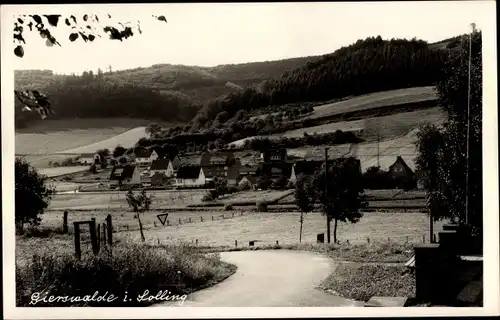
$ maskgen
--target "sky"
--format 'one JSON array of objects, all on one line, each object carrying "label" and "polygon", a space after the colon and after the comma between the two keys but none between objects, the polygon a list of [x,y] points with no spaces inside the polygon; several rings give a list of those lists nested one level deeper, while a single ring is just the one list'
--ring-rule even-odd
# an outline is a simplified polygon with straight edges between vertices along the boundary
[{"label": "sky", "polygon": [[[118,70],[150,66],[156,64],[178,64],[206,66],[272,60],[326,54],[370,36],[380,36],[385,39],[396,38],[416,38],[432,42],[469,32],[471,23],[475,22],[480,30],[482,21],[486,21],[491,15],[491,1],[424,1],[420,2],[376,2],[260,3],[164,4],[44,5],[2,6],[2,20],[14,17],[18,14],[61,14],[65,16],[74,15],[81,18],[84,14],[98,14],[101,24],[106,23],[108,12],[112,17],[111,21],[134,22],[139,20],[143,32],[121,42],[107,39],[105,34],[92,43],[85,43],[80,39],[74,42],[67,40],[71,30],[63,24],[51,30],[62,46],[47,47],[44,40],[36,32],[26,32],[25,57],[12,59],[13,69],[50,69],[57,73],[80,73],[87,70],[107,69]],[[153,18],[152,14],[165,16],[168,22],[164,23]],[[16,44],[12,43],[12,51]]]}]

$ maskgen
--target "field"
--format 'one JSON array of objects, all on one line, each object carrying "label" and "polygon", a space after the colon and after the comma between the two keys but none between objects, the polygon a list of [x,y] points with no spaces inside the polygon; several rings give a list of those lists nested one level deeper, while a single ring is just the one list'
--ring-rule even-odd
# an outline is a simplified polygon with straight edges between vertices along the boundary
[{"label": "field", "polygon": [[305,117],[313,119],[321,118],[337,114],[354,111],[360,111],[384,106],[388,106],[409,103],[433,100],[437,98],[434,87],[418,87],[395,90],[380,92],[358,96],[342,101],[315,107],[313,113]]},{"label": "field", "polygon": [[[217,217],[217,213],[229,215],[230,213],[213,211],[215,212],[170,212],[168,218],[175,223],[180,216],[182,220],[192,217],[192,223],[162,227],[157,220],[157,227],[146,230],[146,236],[149,241],[155,241],[159,239],[163,244],[172,241],[181,241],[194,242],[197,238],[200,245],[221,246],[234,246],[235,240],[242,246],[248,245],[248,241],[258,240],[264,245],[275,244],[276,240],[283,245],[297,243],[299,234],[299,212],[285,213],[246,213],[242,216],[231,218],[210,220],[211,216]],[[406,241],[415,242],[422,241],[424,236],[428,241],[428,216],[423,213],[389,213],[367,212],[357,224],[339,223],[337,236],[342,243],[348,240],[351,244],[366,243],[368,238],[373,242],[383,242],[390,241],[402,243]],[[302,239],[304,243],[316,243],[316,233],[325,232],[325,218],[318,211],[305,215]],[[137,229],[138,222],[131,221],[136,230],[118,233],[117,237],[131,237],[136,240],[140,235]],[[435,230],[439,230],[442,226],[441,222],[435,224]],[[150,214],[149,219],[156,219],[155,214]],[[205,216],[202,223],[200,216]],[[121,217],[113,220],[118,222]],[[59,223],[63,220],[59,218]]]},{"label": "field", "polygon": [[319,134],[331,132],[338,130],[346,131],[369,130],[374,130],[370,127],[377,125],[380,139],[387,139],[394,138],[403,134],[414,128],[419,124],[426,121],[433,123],[439,123],[444,118],[444,114],[439,108],[431,108],[431,109],[400,113],[393,115],[383,116],[375,118],[370,118],[370,120],[360,120],[341,122],[337,122],[311,127],[293,130],[277,135],[273,135],[276,137],[303,137],[304,133],[312,134],[316,133]]},{"label": "field", "polygon": [[89,168],[86,166],[69,166],[67,167],[63,167],[45,168],[41,168],[37,171],[42,174],[46,175],[49,177],[54,177],[67,174],[76,173],[78,172],[87,170]]},{"label": "field", "polygon": [[[62,194],[55,195],[51,201],[49,206],[49,210],[77,209],[79,210],[84,209],[124,209],[128,208],[125,191],[104,191],[102,192],[85,192]],[[151,190],[147,193],[152,195],[152,209],[179,208],[184,208],[190,205],[199,206],[207,203],[202,202],[202,198],[206,194],[206,190],[177,190],[173,191],[161,190]],[[256,202],[261,200],[268,201],[272,201],[277,200],[291,191],[276,191],[256,191],[240,192],[222,197],[217,202],[227,203]],[[67,185],[68,190],[72,190],[72,185]]]},{"label": "field", "polygon": [[[376,166],[378,162],[383,170],[387,170],[394,162],[397,156],[401,156],[408,165],[413,169],[415,168],[414,160],[417,155],[416,148],[414,144],[416,140],[416,131],[414,130],[409,133],[399,138],[382,141],[378,144],[376,142],[355,144],[350,145],[348,144],[344,145],[328,146],[328,150],[329,157],[334,158],[343,156],[356,156],[361,162],[362,172],[366,171],[370,166]],[[305,146],[305,147],[294,149],[288,149],[288,155],[300,157],[305,157],[309,159],[324,159],[324,147]]]},{"label": "field", "polygon": [[[48,120],[40,121],[25,129],[16,129],[15,142],[15,151],[16,155],[25,155],[26,160],[36,167],[40,168],[44,168],[48,167],[48,162],[61,161],[69,157],[75,157],[82,153],[91,153],[103,148],[113,149],[119,144],[125,147],[133,146],[142,137],[146,136],[144,129],[146,125],[155,120],[120,118],[114,118],[112,119],[83,119],[61,120]],[[168,127],[169,123],[155,121]]]}]

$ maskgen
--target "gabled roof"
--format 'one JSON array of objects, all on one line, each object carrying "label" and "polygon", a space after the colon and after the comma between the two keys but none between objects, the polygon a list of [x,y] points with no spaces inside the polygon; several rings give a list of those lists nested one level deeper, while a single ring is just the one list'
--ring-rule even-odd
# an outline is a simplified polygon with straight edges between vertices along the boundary
[{"label": "gabled roof", "polygon": [[251,183],[252,185],[257,183],[257,177],[255,176],[243,176],[240,180],[241,183],[241,180],[245,179]]},{"label": "gabled roof", "polygon": [[199,176],[201,168],[200,166],[182,166],[178,169],[176,177],[179,179],[197,179]]},{"label": "gabled roof", "polygon": [[229,165],[233,162],[234,158],[234,153],[230,151],[217,151],[215,152],[204,152],[201,157],[201,162],[200,162],[202,166],[206,166],[213,165],[211,162],[211,158],[216,159],[221,161],[225,161],[225,165]]},{"label": "gabled roof", "polygon": [[153,151],[157,154],[159,158],[165,158],[167,154],[166,153],[162,147],[154,147],[153,149],[152,147],[151,153],[152,155]]},{"label": "gabled roof", "polygon": [[120,180],[127,179],[132,177],[135,169],[136,169],[136,165],[117,165],[113,167],[113,168],[110,175],[110,180]]},{"label": "gabled roof", "polygon": [[411,174],[414,174],[414,172],[408,165],[401,156],[397,156],[396,160],[389,168],[390,171],[395,165],[399,163],[403,166],[405,170]]},{"label": "gabled roof", "polygon": [[188,156],[182,156],[180,159],[181,167],[184,166],[200,166],[201,164],[201,159],[200,155],[190,155]]},{"label": "gabled roof", "polygon": [[138,158],[149,158],[151,154],[151,151],[146,149],[139,148],[138,150],[134,151],[135,156]]},{"label": "gabled roof", "polygon": [[262,151],[264,161],[268,161],[272,159],[270,158],[273,156],[279,156],[281,160],[282,158],[284,161],[287,157],[287,150],[284,148],[280,148],[282,149],[270,149]]},{"label": "gabled roof", "polygon": [[171,160],[165,159],[156,159],[155,161],[154,159],[151,165],[150,170],[166,170],[170,161]]}]

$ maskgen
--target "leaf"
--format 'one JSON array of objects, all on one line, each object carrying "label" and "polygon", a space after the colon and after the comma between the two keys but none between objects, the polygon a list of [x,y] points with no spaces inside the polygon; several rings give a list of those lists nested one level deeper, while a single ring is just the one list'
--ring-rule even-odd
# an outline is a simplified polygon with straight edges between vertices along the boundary
[{"label": "leaf", "polygon": [[61,15],[45,15],[48,21],[51,26],[57,27],[58,22]]},{"label": "leaf", "polygon": [[42,20],[40,16],[38,15],[34,15],[30,16],[32,17],[34,21],[38,24],[42,24]]},{"label": "leaf", "polygon": [[88,41],[88,38],[84,33],[80,32],[79,33],[82,39],[86,42]]},{"label": "leaf", "polygon": [[98,23],[99,21],[99,19],[97,15],[95,15],[95,19]]},{"label": "leaf", "polygon": [[21,24],[25,23],[24,22],[21,18],[18,18],[17,21]]},{"label": "leaf", "polygon": [[71,34],[70,34],[69,39],[71,42],[75,42],[73,41],[77,40],[78,36],[79,36],[78,33],[73,33]]},{"label": "leaf", "polygon": [[83,20],[86,21],[88,20],[88,16],[86,13],[83,17]]},{"label": "leaf", "polygon": [[160,21],[165,21],[163,22],[167,23],[167,21],[165,17],[165,16],[162,15],[162,16],[155,17]]},{"label": "leaf", "polygon": [[95,36],[92,34],[91,33],[88,37],[89,41],[91,41],[91,42],[95,40]]},{"label": "leaf", "polygon": [[32,31],[33,23],[30,21],[28,25],[28,26],[30,30],[31,31]]},{"label": "leaf", "polygon": [[46,46],[51,47],[52,47],[54,43],[50,40],[52,39],[47,39],[46,42]]},{"label": "leaf", "polygon": [[73,23],[77,23],[76,17],[73,15],[70,16],[70,18],[75,22]]},{"label": "leaf", "polygon": [[111,15],[109,14],[108,13],[108,18],[111,19]]},{"label": "leaf", "polygon": [[65,21],[66,25],[68,26],[72,25],[71,24],[68,18],[66,18]]},{"label": "leaf", "polygon": [[22,35],[23,34],[18,33],[20,34],[14,34],[14,39],[18,40],[19,42],[23,42],[25,45],[25,40]]},{"label": "leaf", "polygon": [[24,55],[24,50],[22,46],[17,46],[14,50],[15,55],[19,57],[20,58],[22,58]]}]

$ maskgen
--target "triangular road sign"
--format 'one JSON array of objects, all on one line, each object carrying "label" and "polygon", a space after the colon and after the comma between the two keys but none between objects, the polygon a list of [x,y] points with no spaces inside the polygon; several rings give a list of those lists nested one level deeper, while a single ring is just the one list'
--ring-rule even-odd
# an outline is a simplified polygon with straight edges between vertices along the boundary
[{"label": "triangular road sign", "polygon": [[158,214],[157,217],[162,224],[164,226],[168,216],[168,213],[164,213],[162,214]]}]

